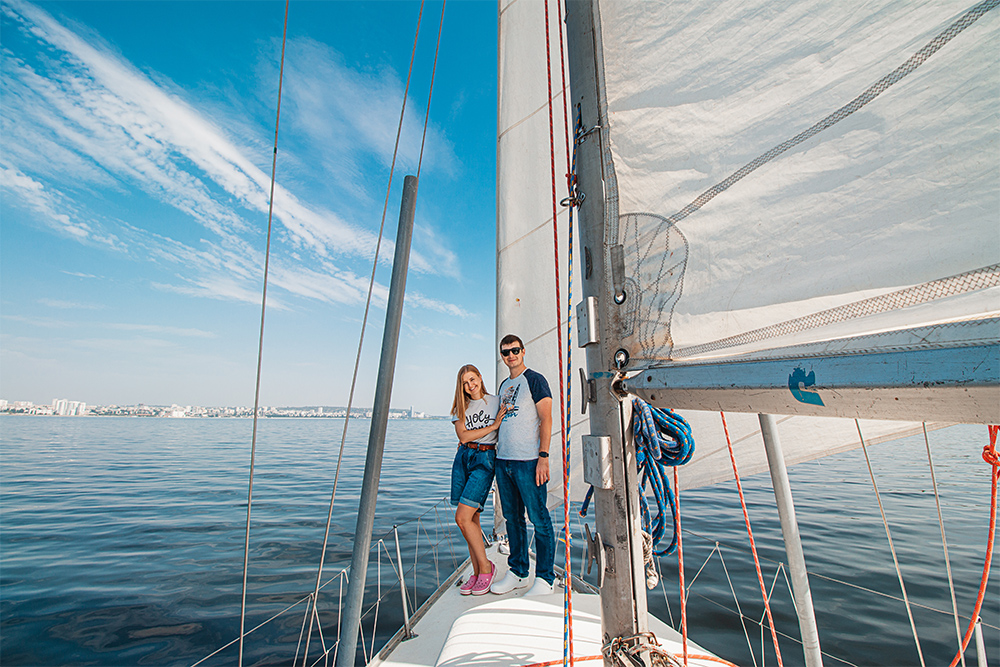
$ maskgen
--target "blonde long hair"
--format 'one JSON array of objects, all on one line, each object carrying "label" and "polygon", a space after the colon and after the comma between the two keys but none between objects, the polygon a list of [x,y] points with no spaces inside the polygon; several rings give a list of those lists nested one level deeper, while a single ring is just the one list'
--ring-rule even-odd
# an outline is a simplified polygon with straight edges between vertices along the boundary
[{"label": "blonde long hair", "polygon": [[459,369],[457,377],[455,396],[451,410],[452,415],[462,421],[464,421],[467,407],[471,398],[465,391],[463,385],[463,377],[466,373],[471,372],[475,373],[480,379],[483,395],[490,395],[483,381],[482,376],[477,367],[471,364],[466,364]]}]

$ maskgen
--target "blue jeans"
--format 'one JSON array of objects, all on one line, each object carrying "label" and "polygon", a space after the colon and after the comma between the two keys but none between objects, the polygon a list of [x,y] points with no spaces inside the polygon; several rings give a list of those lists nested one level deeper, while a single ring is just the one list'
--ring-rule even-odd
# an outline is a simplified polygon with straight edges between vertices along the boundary
[{"label": "blue jeans", "polygon": [[499,493],[506,522],[510,549],[508,560],[509,569],[518,577],[525,578],[529,572],[528,545],[525,512],[535,529],[536,577],[552,584],[554,579],[555,536],[552,521],[546,506],[547,484],[536,485],[535,478],[537,459],[524,461],[497,459],[495,467],[497,488]]},{"label": "blue jeans", "polygon": [[456,506],[460,503],[476,509],[482,511],[491,488],[494,476],[495,450],[480,451],[464,446],[459,446],[453,465],[451,481],[451,504]]}]

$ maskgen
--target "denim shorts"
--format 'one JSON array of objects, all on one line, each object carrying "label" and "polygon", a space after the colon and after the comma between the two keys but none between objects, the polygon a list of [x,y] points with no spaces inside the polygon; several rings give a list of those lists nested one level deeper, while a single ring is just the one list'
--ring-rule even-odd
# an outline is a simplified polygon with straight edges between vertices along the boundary
[{"label": "denim shorts", "polygon": [[456,506],[460,503],[480,510],[484,509],[485,502],[493,482],[496,456],[495,449],[484,451],[476,450],[463,445],[459,447],[453,463],[451,483],[451,504]]}]

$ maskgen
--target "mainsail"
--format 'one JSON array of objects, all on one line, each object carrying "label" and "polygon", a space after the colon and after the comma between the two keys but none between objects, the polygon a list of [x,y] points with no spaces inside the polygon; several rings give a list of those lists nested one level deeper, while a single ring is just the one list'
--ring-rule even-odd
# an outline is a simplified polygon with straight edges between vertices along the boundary
[{"label": "mainsail", "polygon": [[[878,402],[859,392],[844,409],[825,414],[860,416],[867,441],[876,442],[919,432],[915,420],[984,421],[997,419],[1000,395],[995,384],[982,388],[982,375],[995,376],[1000,337],[1000,135],[1000,16],[994,0],[979,3],[741,2],[718,3],[600,1],[597,7],[604,114],[602,131],[607,229],[604,250],[612,268],[605,299],[623,295],[620,346],[628,355],[629,389],[661,405],[716,410],[723,405],[701,390],[710,367],[712,389],[724,388],[741,368],[723,362],[787,361],[775,382],[784,402],[760,403],[752,396],[726,402],[727,411],[744,412],[729,419],[741,472],[767,470],[755,412],[791,413],[802,407],[822,416],[813,365],[826,358],[855,361],[854,379],[880,385],[916,371],[867,361],[885,353],[904,354],[902,364],[916,353],[951,352],[958,393],[922,394],[937,377]],[[554,379],[555,344],[543,6],[523,1],[501,2],[498,135],[498,333],[522,329],[533,364]],[[780,417],[788,464],[860,446],[854,422],[830,417]],[[732,476],[718,412],[685,411],[699,444],[696,456],[681,475],[682,488],[720,482]],[[688,376],[646,374],[647,369],[679,369],[694,373],[683,391],[653,390]],[[555,88],[557,175],[562,176],[561,93]],[[931,356],[920,362],[931,372],[943,372],[947,364]],[[949,397],[946,411],[933,396]]]},{"label": "mainsail", "polygon": [[[500,2],[499,19],[497,167],[497,340],[509,332],[520,336],[527,346],[526,365],[546,376],[553,393],[553,436],[550,462],[549,506],[562,503],[562,462],[559,449],[560,423],[564,412],[568,415],[572,448],[579,452],[580,438],[589,432],[589,421],[580,411],[580,369],[586,369],[586,358],[576,347],[574,330],[572,372],[568,374],[565,365],[571,267],[568,254],[569,213],[566,207],[558,206],[560,312],[557,316],[556,299],[555,236],[553,232],[551,160],[555,161],[559,198],[566,197],[566,157],[558,38],[559,24],[554,1],[548,18],[552,41],[554,159],[550,152],[545,9],[542,3],[510,0]],[[564,383],[575,397],[573,411],[566,411],[558,397],[561,364]],[[571,488],[578,498],[584,491],[579,465],[572,466]],[[578,284],[581,270],[580,248],[574,247],[572,273]],[[507,370],[497,354],[497,383],[507,376]],[[560,365],[558,326],[562,329],[563,353]]]},{"label": "mainsail", "polygon": [[626,287],[636,291],[622,336],[634,362],[649,366],[661,361],[725,356],[878,333],[864,344],[870,350],[906,344],[887,333],[915,327],[934,327],[921,338],[942,345],[966,340],[966,328],[951,324],[1000,313],[1000,192],[998,188],[1000,57],[1000,12],[989,11],[997,4],[836,2],[601,3],[610,158],[617,176],[618,242],[625,247]]}]

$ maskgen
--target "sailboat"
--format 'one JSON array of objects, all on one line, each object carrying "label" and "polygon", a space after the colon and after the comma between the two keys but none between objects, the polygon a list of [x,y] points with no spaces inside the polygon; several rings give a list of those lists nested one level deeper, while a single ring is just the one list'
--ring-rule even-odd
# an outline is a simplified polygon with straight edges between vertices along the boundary
[{"label": "sailboat", "polygon": [[[966,3],[666,2],[583,0],[546,3],[533,0],[499,0],[497,155],[497,337],[514,331],[527,343],[526,363],[563,388],[553,418],[574,462],[568,485],[579,496],[591,486],[597,528],[587,547],[601,583],[596,593],[574,593],[576,634],[564,640],[563,598],[459,600],[456,571],[370,664],[377,665],[549,665],[576,660],[632,665],[666,662],[699,665],[726,662],[647,613],[636,446],[631,425],[633,398],[676,411],[689,422],[699,447],[678,475],[678,491],[770,471],[788,556],[805,665],[821,665],[822,655],[785,466],[953,423],[1000,423],[1000,66],[1000,0]],[[354,664],[350,641],[336,664]],[[558,484],[551,484],[553,505],[564,502]]]}]

